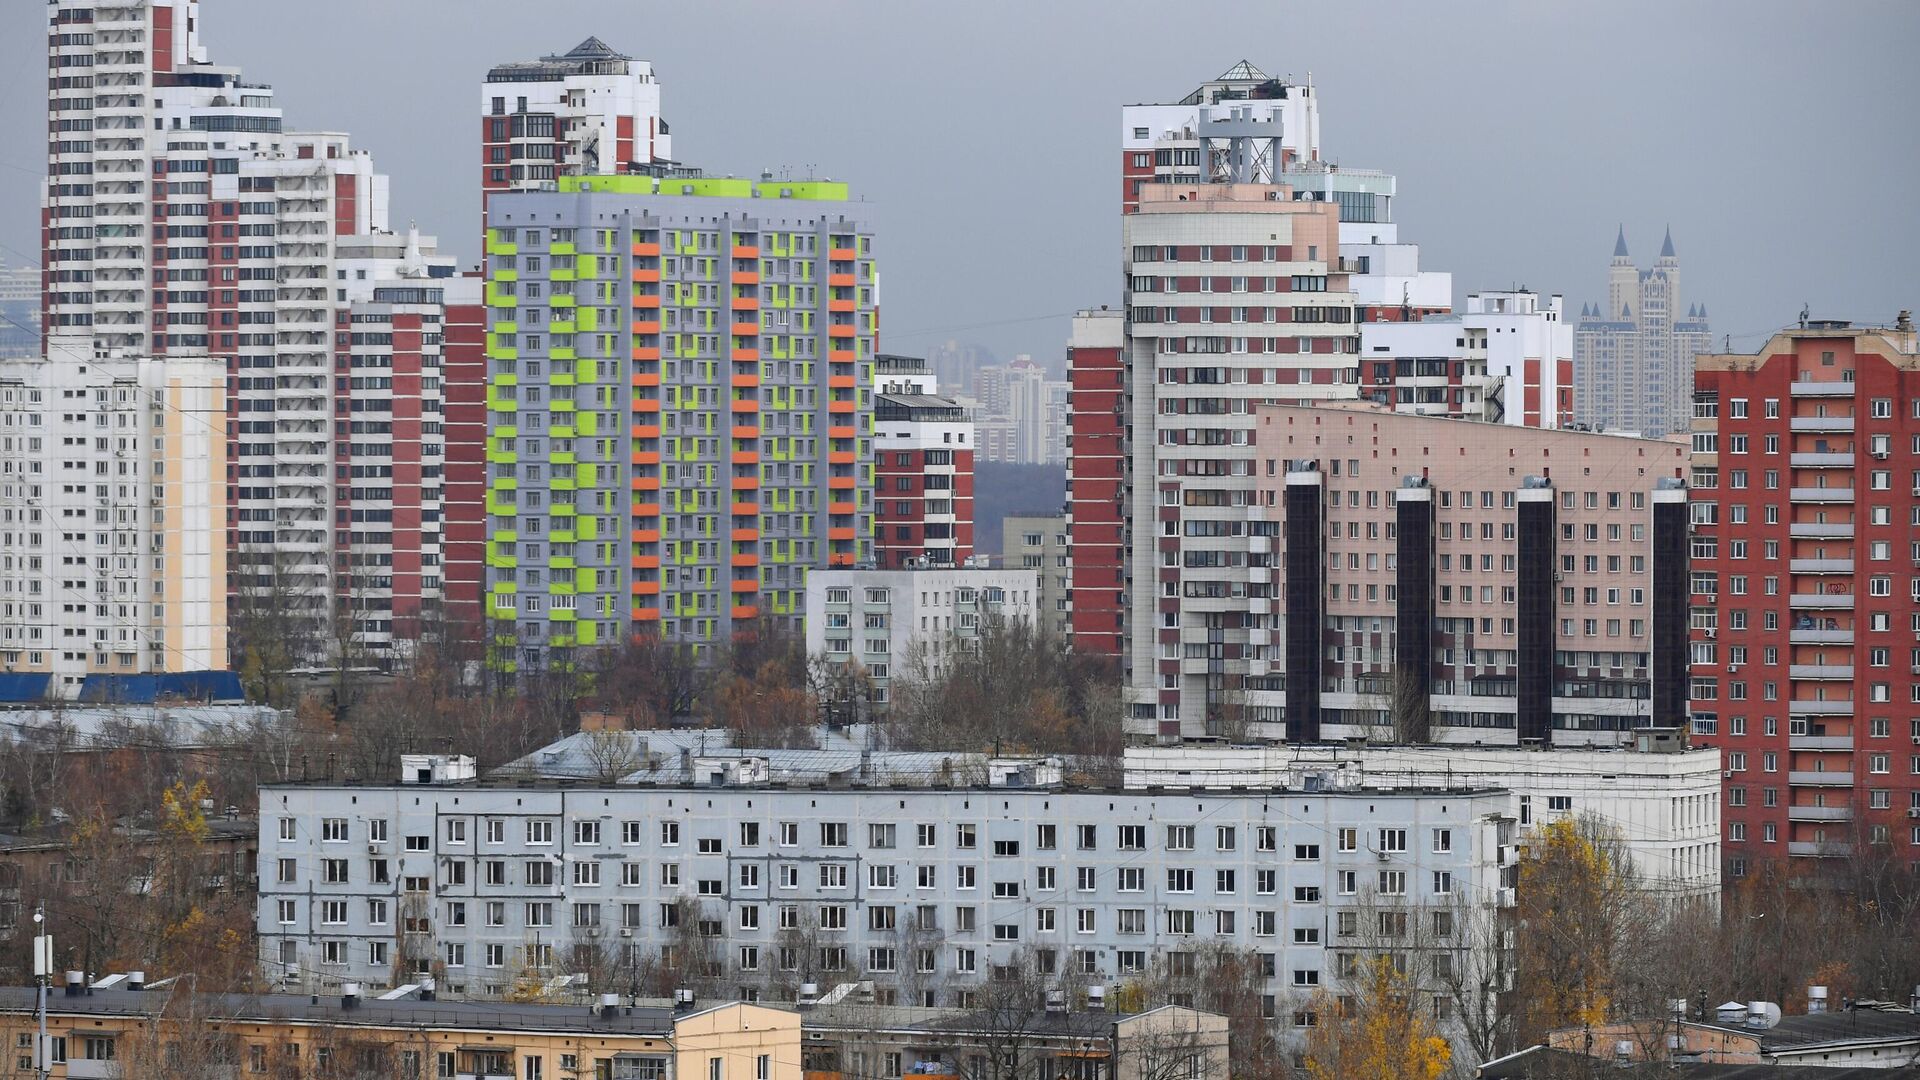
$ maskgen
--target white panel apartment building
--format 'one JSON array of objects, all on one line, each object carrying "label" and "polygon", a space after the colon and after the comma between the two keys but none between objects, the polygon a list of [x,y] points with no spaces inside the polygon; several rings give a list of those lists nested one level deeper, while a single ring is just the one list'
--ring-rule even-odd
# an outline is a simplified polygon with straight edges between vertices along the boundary
[{"label": "white panel apartment building", "polygon": [[49,696],[72,698],[90,674],[124,675],[224,669],[227,665],[225,524],[229,491],[223,475],[226,369],[204,357],[91,359],[88,338],[68,336],[49,341],[50,359],[0,360],[0,666],[16,674],[50,674]]},{"label": "white panel apartment building", "polygon": [[265,974],[315,988],[353,980],[376,987],[431,972],[450,995],[501,995],[530,960],[535,977],[573,971],[576,946],[617,949],[621,964],[638,964],[671,942],[707,952],[712,993],[777,999],[804,984],[874,979],[886,1001],[961,1006],[995,970],[1017,964],[1095,982],[1126,979],[1220,943],[1259,954],[1272,1013],[1338,980],[1362,949],[1379,947],[1377,908],[1403,910],[1425,949],[1446,950],[1448,919],[1511,902],[1513,829],[1505,794],[1483,790],[1156,792],[989,786],[962,789],[618,786],[431,782],[445,771],[425,767],[399,785],[282,785],[261,790],[260,937]]},{"label": "white panel apartment building", "polygon": [[1129,790],[1165,787],[1269,789],[1278,786],[1303,787],[1308,776],[1320,776],[1327,783],[1391,789],[1485,785],[1503,788],[1508,802],[1504,812],[1518,823],[1522,837],[1533,827],[1564,816],[1590,822],[1613,835],[1630,859],[1643,887],[1668,897],[1716,902],[1721,884],[1720,846],[1721,764],[1718,750],[1678,750],[1678,732],[1638,731],[1638,746],[1616,749],[1556,748],[1549,752],[1511,747],[1477,746],[1417,747],[1306,745],[1127,747],[1123,782]]},{"label": "white panel apartment building", "polygon": [[997,621],[1033,621],[1040,594],[1035,570],[963,567],[896,570],[815,569],[807,577],[805,628],[807,652],[840,665],[861,667],[872,681],[875,702],[887,702],[892,679],[903,676],[938,676],[946,658],[980,636],[983,627]]}]

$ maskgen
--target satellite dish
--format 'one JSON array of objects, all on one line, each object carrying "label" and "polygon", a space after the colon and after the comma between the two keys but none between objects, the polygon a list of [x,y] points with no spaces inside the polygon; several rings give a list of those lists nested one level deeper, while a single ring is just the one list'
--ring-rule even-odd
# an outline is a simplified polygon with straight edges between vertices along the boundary
[{"label": "satellite dish", "polygon": [[1766,1001],[1763,1005],[1764,1021],[1764,1028],[1773,1028],[1780,1023],[1782,1016],[1782,1010],[1778,1004]]}]

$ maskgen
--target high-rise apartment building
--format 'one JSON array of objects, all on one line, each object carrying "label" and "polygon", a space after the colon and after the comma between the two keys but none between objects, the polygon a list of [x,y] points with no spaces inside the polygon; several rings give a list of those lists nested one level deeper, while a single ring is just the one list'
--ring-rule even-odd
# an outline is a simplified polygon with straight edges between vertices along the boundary
[{"label": "high-rise apartment building", "polygon": [[874,400],[875,504],[875,556],[882,569],[898,569],[914,565],[958,566],[972,557],[974,548],[973,501],[974,464],[977,450],[975,428],[958,402],[939,395],[936,376],[926,358],[880,354],[875,363],[876,394]]},{"label": "high-rise apartment building", "polygon": [[1545,298],[1525,290],[1469,294],[1464,312],[1426,316],[1416,321],[1379,321],[1360,324],[1360,396],[1398,411],[1535,427],[1562,427],[1574,422],[1572,327],[1564,321],[1561,296]]},{"label": "high-rise apartment building", "polygon": [[1254,411],[1247,481],[1158,477],[1159,536],[1150,551],[1135,553],[1130,732],[1166,740],[1203,737],[1282,737],[1293,743],[1363,737],[1422,744],[1617,745],[1646,725],[1678,729],[1686,722],[1686,447],[1670,441],[1424,417],[1357,403],[1339,408],[1264,406]]},{"label": "high-rise apartment building", "polygon": [[871,233],[839,183],[601,175],[559,178],[557,192],[495,194],[488,203],[488,610],[498,663],[526,670],[565,660],[570,651],[645,631],[704,650],[770,619],[797,630],[810,567],[865,564],[873,559],[873,402],[878,297]]},{"label": "high-rise apartment building", "polygon": [[1771,858],[1846,856],[1874,844],[1908,862],[1920,849],[1920,680],[1920,349],[1910,315],[1888,328],[1855,327],[1843,322],[1813,322],[1779,332],[1753,354],[1704,354],[1695,359],[1691,595],[1694,738],[1723,749],[1727,771],[1726,844],[1730,876]]},{"label": "high-rise apartment building", "polygon": [[406,234],[381,233],[340,238],[336,251],[336,276],[348,303],[349,334],[336,338],[336,369],[334,410],[345,425],[345,441],[336,444],[333,499],[336,648],[377,659],[405,651],[423,635],[439,634],[443,615],[446,437],[447,355],[461,346],[447,343],[448,312],[475,311],[482,295],[480,279],[455,277],[454,259],[436,255],[434,242],[410,229]]},{"label": "high-rise apartment building", "polygon": [[1064,380],[1050,379],[1045,369],[1024,354],[1008,365],[990,365],[976,371],[974,413],[979,435],[979,460],[1009,464],[1061,464],[1065,463],[1068,425],[1068,383]]},{"label": "high-rise apartment building", "polygon": [[[282,644],[314,657],[350,652],[379,658],[417,626],[416,613],[433,600],[439,510],[430,504],[442,420],[433,414],[446,376],[437,369],[446,285],[406,293],[416,280],[451,272],[449,258],[405,267],[406,240],[388,230],[387,182],[344,134],[287,132],[271,88],[207,61],[194,0],[65,0],[49,9],[49,169],[43,209],[45,322],[51,333],[91,335],[90,350],[126,356],[211,356],[229,369],[227,437],[219,452],[232,493],[223,534],[236,610],[269,614]],[[387,469],[421,470],[421,483],[394,482]],[[419,464],[399,461],[418,445]]]},{"label": "high-rise apartment building", "polygon": [[1140,211],[1122,218],[1126,273],[1133,284],[1122,352],[1127,384],[1124,553],[1128,594],[1127,660],[1136,719],[1180,720],[1183,700],[1200,726],[1202,701],[1224,702],[1223,688],[1167,691],[1158,669],[1162,638],[1207,640],[1226,616],[1223,611],[1198,612],[1184,579],[1209,578],[1203,587],[1220,605],[1244,607],[1249,579],[1246,563],[1177,561],[1182,537],[1225,537],[1244,527],[1257,483],[1254,438],[1257,405],[1274,400],[1324,400],[1351,396],[1354,362],[1353,298],[1347,274],[1337,271],[1339,214],[1331,203],[1291,200],[1284,186],[1222,183],[1187,186],[1156,184],[1143,189]]},{"label": "high-rise apartment building", "polygon": [[1127,350],[1125,312],[1104,309],[1081,311],[1073,318],[1067,358],[1071,391],[1069,459],[1066,487],[1070,569],[1069,608],[1073,644],[1077,650],[1118,659],[1122,655],[1127,604],[1125,574],[1128,526],[1125,481],[1127,469]]},{"label": "high-rise apartment building", "polygon": [[1270,77],[1244,60],[1175,103],[1125,106],[1122,117],[1122,211],[1128,215],[1140,211],[1143,191],[1157,184],[1197,184],[1227,182],[1286,184],[1291,199],[1330,202],[1339,206],[1341,269],[1349,272],[1360,310],[1355,321],[1406,320],[1452,309],[1451,275],[1420,270],[1418,245],[1400,243],[1392,212],[1398,182],[1392,174],[1331,164],[1321,158],[1317,89],[1310,83]]},{"label": "high-rise apartment building", "polygon": [[224,670],[228,664],[225,524],[229,491],[224,475],[227,376],[223,365],[204,357],[94,358],[86,335],[68,335],[49,342],[49,358],[0,361],[0,610],[0,661],[10,673],[48,675],[47,697],[74,698],[88,677]]},{"label": "high-rise apartment building", "polygon": [[1650,270],[1638,271],[1631,260],[1622,227],[1608,269],[1608,298],[1604,305],[1585,305],[1575,329],[1576,415],[1581,422],[1658,437],[1687,429],[1693,355],[1711,348],[1705,305],[1690,303],[1684,315],[1679,311],[1682,300],[1680,268],[1669,229],[1659,256]]},{"label": "high-rise apartment building", "polygon": [[484,201],[497,191],[535,189],[562,176],[641,172],[671,160],[671,135],[661,113],[660,87],[650,64],[618,52],[596,37],[589,37],[566,53],[498,65],[489,70],[481,91],[482,192]]}]

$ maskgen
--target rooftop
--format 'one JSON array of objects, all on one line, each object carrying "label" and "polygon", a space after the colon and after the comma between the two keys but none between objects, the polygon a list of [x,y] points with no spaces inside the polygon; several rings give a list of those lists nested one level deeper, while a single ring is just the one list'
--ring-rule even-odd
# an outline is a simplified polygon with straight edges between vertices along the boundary
[{"label": "rooftop", "polygon": [[550,54],[533,61],[517,61],[497,65],[488,71],[487,82],[559,81],[571,75],[629,74],[631,57],[613,49],[596,36],[591,36],[564,54]]},{"label": "rooftop", "polygon": [[[341,997],[286,994],[213,994],[194,997],[194,1014],[221,1020],[421,1029],[630,1035],[661,1038],[671,1035],[676,1015],[668,1006],[621,1006],[610,1017],[586,1006],[514,1004],[482,1001],[392,1000],[364,997],[350,1008],[343,1007]],[[154,1017],[179,997],[162,989],[95,989],[76,996],[64,996],[57,985],[48,998],[48,1016]],[[36,1006],[36,987],[0,987],[0,1013],[31,1014]]]},{"label": "rooftop", "polygon": [[1649,1063],[1623,1067],[1606,1060],[1572,1052],[1537,1046],[1479,1066],[1476,1076],[1484,1080],[1566,1080],[1591,1077],[1595,1080],[1633,1080],[1640,1077],[1659,1077],[1668,1080],[1892,1080],[1896,1076],[1913,1075],[1911,1071],[1882,1068],[1760,1064],[1730,1064],[1695,1062]]}]

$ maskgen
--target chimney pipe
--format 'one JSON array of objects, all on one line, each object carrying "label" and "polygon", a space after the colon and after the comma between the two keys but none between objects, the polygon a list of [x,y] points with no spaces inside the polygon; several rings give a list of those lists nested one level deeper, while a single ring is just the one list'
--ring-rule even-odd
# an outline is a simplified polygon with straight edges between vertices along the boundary
[{"label": "chimney pipe", "polygon": [[343,985],[342,990],[341,1009],[346,1010],[353,1009],[358,1005],[361,987],[358,983],[350,982]]},{"label": "chimney pipe", "polygon": [[129,972],[127,983],[127,989],[131,991],[140,991],[145,988],[146,972],[139,970]]},{"label": "chimney pipe", "polygon": [[1809,985],[1808,990],[1808,998],[1807,1015],[1813,1015],[1825,1014],[1828,1010],[1828,988],[1823,985]]},{"label": "chimney pipe", "polygon": [[436,987],[435,980],[431,977],[425,977],[419,981],[418,999],[422,1001],[431,1001],[435,1000]]},{"label": "chimney pipe", "polygon": [[84,973],[76,970],[68,970],[65,974],[65,984],[64,997],[78,997],[82,995],[85,982]]}]

